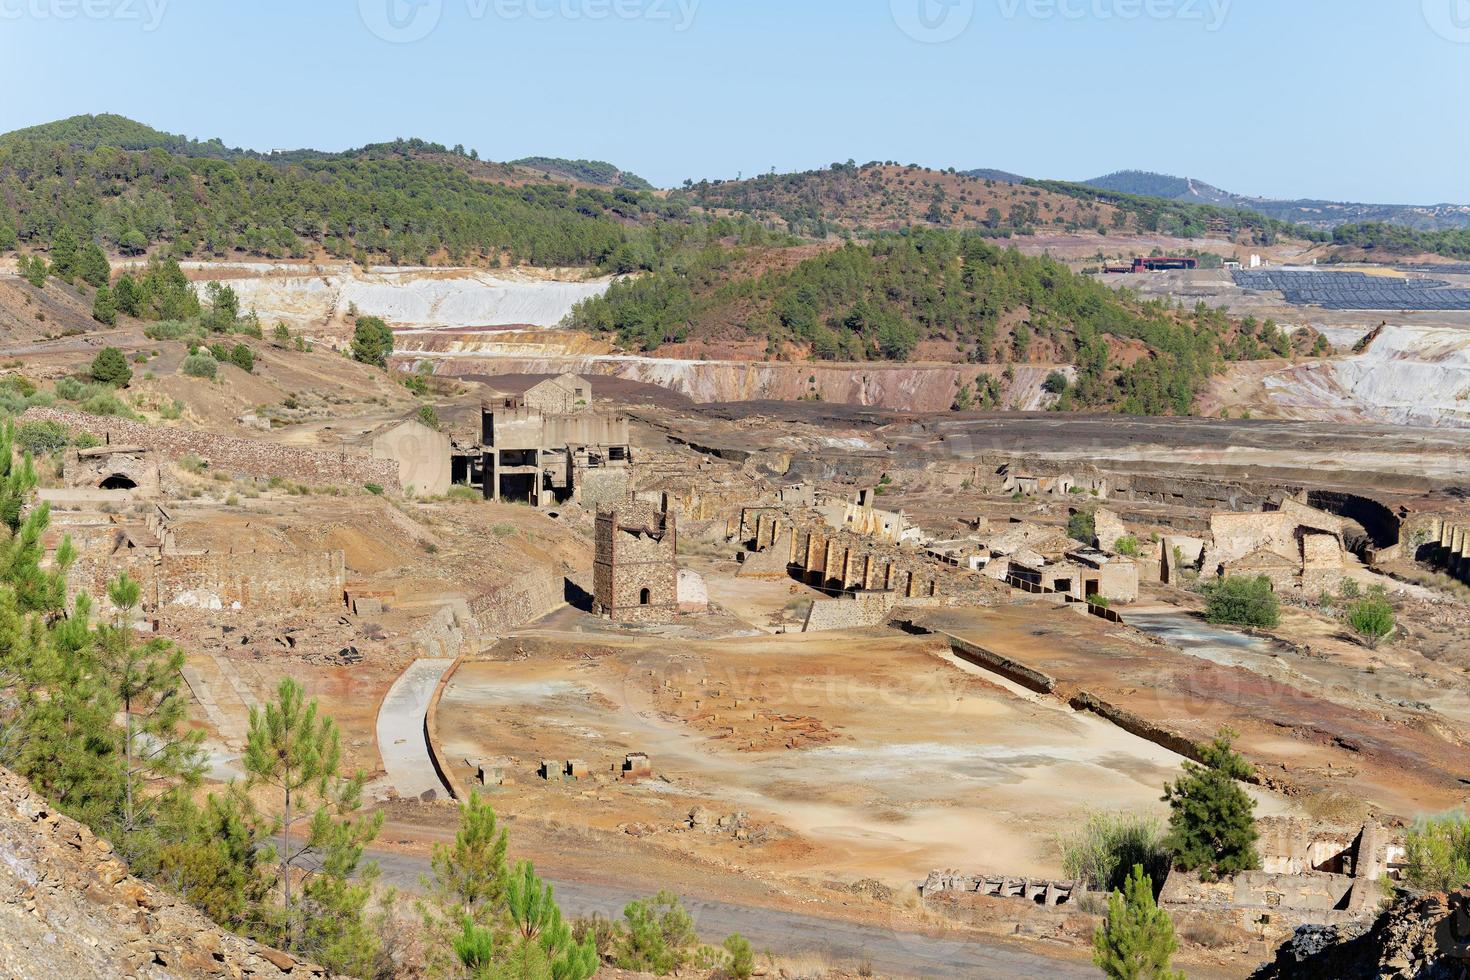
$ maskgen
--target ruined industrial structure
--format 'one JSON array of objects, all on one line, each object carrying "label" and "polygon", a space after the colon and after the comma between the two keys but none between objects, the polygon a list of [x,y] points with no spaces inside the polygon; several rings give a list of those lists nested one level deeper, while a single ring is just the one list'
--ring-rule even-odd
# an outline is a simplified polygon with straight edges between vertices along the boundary
[{"label": "ruined industrial structure", "polygon": [[569,376],[545,381],[518,395],[507,395],[481,406],[479,440],[471,445],[455,445],[451,450],[451,483],[480,488],[486,500],[528,503],[535,507],[549,507],[572,500],[590,509],[622,500],[628,495],[632,455],[627,417],[593,408],[591,387],[585,380]]},{"label": "ruined industrial structure", "polygon": [[677,517],[645,503],[624,503],[612,509],[599,511],[596,519],[595,540],[593,611],[618,623],[634,624],[668,622],[679,615],[679,585]]}]

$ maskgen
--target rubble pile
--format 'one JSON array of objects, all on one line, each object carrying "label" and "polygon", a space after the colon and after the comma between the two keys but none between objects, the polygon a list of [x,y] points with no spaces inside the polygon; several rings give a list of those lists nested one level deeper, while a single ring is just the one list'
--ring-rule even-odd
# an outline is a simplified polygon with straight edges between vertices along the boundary
[{"label": "rubble pile", "polygon": [[1304,926],[1297,929],[1294,937],[1279,950],[1275,961],[1256,971],[1255,980],[1459,980],[1470,980],[1470,889],[1449,894],[1401,895],[1369,930],[1355,932],[1334,927]]}]

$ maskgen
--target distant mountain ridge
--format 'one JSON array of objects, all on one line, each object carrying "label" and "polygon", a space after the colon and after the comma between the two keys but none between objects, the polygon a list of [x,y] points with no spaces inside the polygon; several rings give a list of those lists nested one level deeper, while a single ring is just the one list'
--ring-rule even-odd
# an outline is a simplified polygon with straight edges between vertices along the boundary
[{"label": "distant mountain ridge", "polygon": [[[268,160],[295,164],[306,160],[381,159],[393,156],[451,157],[480,162],[477,157],[471,158],[462,147],[449,148],[419,139],[384,141],[342,151],[328,151],[306,148],[265,152],[227,147],[221,139],[200,140],[163,131],[123,116],[103,113],[79,115],[52,122],[0,134],[0,147],[31,143],[61,143],[75,150],[90,151],[104,145],[134,152],[158,148],[180,156],[196,158]],[[519,167],[528,172],[549,174],[553,179],[569,180],[586,185],[642,191],[653,190],[653,185],[641,177],[604,161],[563,159],[551,157],[529,157],[500,166],[507,171],[498,177],[514,176],[508,168]],[[497,165],[486,162],[486,167],[493,170]]]},{"label": "distant mountain ridge", "polygon": [[1312,199],[1284,200],[1239,195],[1195,179],[1139,170],[1125,170],[1082,182],[1088,186],[1111,192],[1250,210],[1278,220],[1322,230],[1330,230],[1342,225],[1368,222],[1394,224],[1425,231],[1470,228],[1470,205],[1440,204],[1426,206],[1340,202]]}]

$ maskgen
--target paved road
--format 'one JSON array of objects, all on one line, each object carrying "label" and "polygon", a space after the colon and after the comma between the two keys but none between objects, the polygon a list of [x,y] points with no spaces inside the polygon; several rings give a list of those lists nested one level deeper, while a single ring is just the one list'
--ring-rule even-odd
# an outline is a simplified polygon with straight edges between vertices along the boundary
[{"label": "paved road", "polygon": [[[701,938],[715,943],[738,931],[758,950],[768,950],[783,958],[816,952],[835,964],[869,964],[878,975],[912,977],[1098,978],[1099,972],[1081,960],[1051,958],[1040,952],[998,940],[945,939],[902,930],[862,925],[810,915],[685,898],[683,903],[694,917]],[[555,881],[555,895],[564,912],[570,916],[597,914],[619,919],[623,906],[648,894],[625,886]],[[402,888],[416,888],[429,870],[427,858],[375,850],[368,855],[382,867],[384,881]]]},{"label": "paved road", "polygon": [[424,725],[428,706],[438,682],[454,661],[445,659],[421,659],[410,665],[395,682],[383,701],[377,721],[377,740],[384,767],[390,781],[402,797],[418,797],[432,789],[443,797],[449,797],[448,790],[440,780],[429,755]]}]

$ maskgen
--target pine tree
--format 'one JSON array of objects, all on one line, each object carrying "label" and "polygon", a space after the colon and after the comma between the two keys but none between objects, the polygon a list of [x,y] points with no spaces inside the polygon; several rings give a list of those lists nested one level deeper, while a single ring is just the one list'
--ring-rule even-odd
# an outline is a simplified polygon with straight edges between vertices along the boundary
[{"label": "pine tree", "polygon": [[1151,881],[1140,866],[1135,866],[1123,892],[1112,892],[1107,918],[1097,929],[1094,938],[1094,962],[1106,976],[1115,980],[1184,980],[1184,973],[1170,969],[1171,956],[1179,949],[1173,926],[1167,914],[1156,906]]},{"label": "pine tree", "polygon": [[426,943],[432,967],[445,968],[444,960],[451,952],[458,957],[457,944],[469,928],[488,928],[493,941],[493,927],[499,925],[505,914],[505,891],[508,874],[506,861],[507,835],[499,826],[494,810],[477,792],[460,804],[460,823],[453,845],[435,845],[431,860],[433,879],[425,882],[426,900],[419,903],[419,911],[429,936]]},{"label": "pine tree", "polygon": [[70,283],[77,273],[79,243],[77,235],[69,228],[63,227],[57,234],[51,245],[50,256],[51,274],[57,278]]},{"label": "pine tree", "polygon": [[85,282],[95,288],[100,288],[108,284],[111,274],[110,265],[105,254],[97,243],[89,240],[81,246],[76,258],[76,273]]},{"label": "pine tree", "polygon": [[1225,728],[1209,744],[1201,746],[1202,764],[1187,760],[1183,764],[1183,775],[1174,785],[1166,785],[1164,799],[1171,807],[1170,827],[1164,846],[1173,853],[1176,866],[1188,871],[1198,871],[1205,880],[1260,868],[1260,860],[1255,847],[1258,837],[1253,814],[1256,803],[1238,784],[1252,775],[1254,769],[1232,748],[1236,733]]},{"label": "pine tree", "polygon": [[15,429],[13,421],[5,420],[0,426],[0,521],[13,534],[20,527],[23,510],[29,494],[37,485],[38,477],[31,459],[28,455],[21,457],[18,462],[15,456]]},{"label": "pine tree", "polygon": [[388,356],[392,353],[394,342],[392,331],[382,319],[370,315],[359,319],[355,327],[352,348],[353,357],[360,362],[382,368],[386,368]]},{"label": "pine tree", "polygon": [[269,828],[239,783],[233,781],[223,795],[210,794],[203,808],[175,822],[188,828],[189,834],[163,844],[159,857],[159,876],[170,889],[196,906],[214,921],[241,934],[261,934],[267,925],[263,914],[269,901],[273,878],[262,873],[263,842],[269,837]]},{"label": "pine tree", "polygon": [[[281,840],[268,859],[276,862],[280,904],[272,918],[272,940],[282,949],[307,953],[329,967],[352,974],[376,954],[376,941],[364,927],[363,916],[377,866],[362,861],[365,845],[375,839],[382,825],[383,815],[359,816],[365,775],[340,776],[340,736],[334,721],[320,714],[316,700],[305,702],[303,686],[289,678],[281,680],[276,701],[262,709],[252,709],[243,764],[247,775],[247,788],[268,787],[279,793],[279,810],[273,814],[272,827]],[[304,880],[301,889],[293,894],[293,878],[299,873]]]},{"label": "pine tree", "polygon": [[95,321],[108,326],[115,325],[117,318],[117,305],[112,291],[105,283],[98,288],[94,301],[92,316]]},{"label": "pine tree", "polygon": [[534,971],[534,965],[542,960],[549,965],[552,980],[588,980],[596,971],[599,962],[594,942],[590,937],[581,945],[573,941],[570,928],[564,921],[559,907],[554,900],[553,888],[537,877],[530,862],[522,861],[509,875],[506,885],[506,901],[516,938],[510,959],[517,976]]},{"label": "pine tree", "polygon": [[140,604],[141,588],[126,572],[108,584],[108,594],[115,611],[112,623],[98,628],[97,658],[123,714],[124,792],[118,821],[122,841],[132,857],[150,845],[132,838],[146,831],[151,839],[160,829],[159,812],[172,798],[197,786],[202,774],[201,733],[180,731],[187,714],[187,701],[181,689],[184,653],[158,637],[139,644],[132,624]]},{"label": "pine tree", "polygon": [[95,356],[90,367],[90,373],[94,381],[123,388],[132,380],[132,373],[122,352],[115,347],[105,347]]},{"label": "pine tree", "polygon": [[130,273],[123,273],[112,288],[117,310],[129,316],[137,318],[143,316],[143,292],[136,279]]}]

